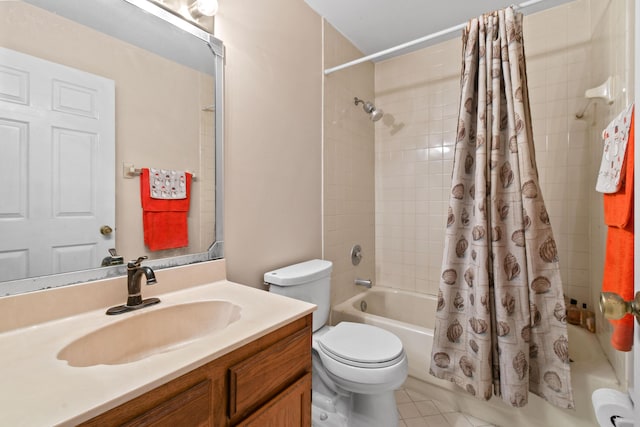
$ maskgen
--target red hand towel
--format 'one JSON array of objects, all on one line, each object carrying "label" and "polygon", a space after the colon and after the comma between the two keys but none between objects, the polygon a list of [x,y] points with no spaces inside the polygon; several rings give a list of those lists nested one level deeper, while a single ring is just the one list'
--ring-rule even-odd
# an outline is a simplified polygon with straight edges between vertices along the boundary
[{"label": "red hand towel", "polygon": [[145,167],[141,172],[140,186],[141,192],[141,200],[143,212],[143,219],[144,241],[148,248],[153,251],[183,247],[188,246],[188,224],[187,219],[190,201],[191,174],[186,173],[186,198],[177,200],[159,199],[154,199],[150,197],[149,170]]},{"label": "red hand towel", "polygon": [[[604,210],[605,222],[608,227],[603,283],[602,290],[606,292],[615,292],[627,301],[634,298],[634,231],[633,208],[634,157],[634,112],[632,112],[625,162],[623,166],[624,181],[619,191],[611,194],[604,194]],[[619,351],[631,351],[633,341],[634,317],[629,314],[619,320],[609,320],[614,328],[611,339],[612,346]]]}]

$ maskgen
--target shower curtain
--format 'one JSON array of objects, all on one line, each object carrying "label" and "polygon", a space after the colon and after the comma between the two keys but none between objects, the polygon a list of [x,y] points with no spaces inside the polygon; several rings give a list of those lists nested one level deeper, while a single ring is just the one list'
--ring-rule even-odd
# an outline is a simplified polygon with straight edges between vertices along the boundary
[{"label": "shower curtain", "polygon": [[529,391],[560,407],[573,408],[569,363],[566,317],[556,246],[538,182],[533,142],[522,35],[522,15],[508,8],[471,20],[463,33],[463,62],[459,116],[441,277],[436,316],[436,328],[430,364],[430,374],[453,382],[478,398],[487,400],[495,394],[514,407],[526,406]]}]

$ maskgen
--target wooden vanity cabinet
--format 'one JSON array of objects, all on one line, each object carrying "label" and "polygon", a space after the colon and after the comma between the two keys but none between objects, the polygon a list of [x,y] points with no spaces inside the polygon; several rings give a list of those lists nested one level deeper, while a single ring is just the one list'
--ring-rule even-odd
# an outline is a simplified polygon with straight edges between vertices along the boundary
[{"label": "wooden vanity cabinet", "polygon": [[83,426],[111,426],[115,425],[134,426],[200,426],[223,427],[231,426],[256,427],[306,427],[311,425],[311,334],[312,318],[309,314],[211,362],[81,424]]}]

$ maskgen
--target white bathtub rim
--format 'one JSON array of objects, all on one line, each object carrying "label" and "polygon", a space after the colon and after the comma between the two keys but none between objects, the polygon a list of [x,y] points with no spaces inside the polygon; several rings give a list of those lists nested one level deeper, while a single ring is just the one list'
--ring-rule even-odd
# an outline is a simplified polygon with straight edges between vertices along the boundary
[{"label": "white bathtub rim", "polygon": [[[388,293],[412,296],[418,296],[421,298],[436,300],[437,296],[430,294],[426,294],[388,287],[377,285],[372,288],[359,293],[343,302],[336,304],[331,311],[335,311],[364,314],[371,317],[384,324],[388,324],[389,320],[395,326],[408,331],[413,331],[418,328],[423,333],[433,338],[434,329],[412,324],[398,320],[392,319],[367,312],[363,312],[353,307],[353,303],[361,299],[370,293]],[[333,319],[331,319],[331,324],[334,325]]]}]

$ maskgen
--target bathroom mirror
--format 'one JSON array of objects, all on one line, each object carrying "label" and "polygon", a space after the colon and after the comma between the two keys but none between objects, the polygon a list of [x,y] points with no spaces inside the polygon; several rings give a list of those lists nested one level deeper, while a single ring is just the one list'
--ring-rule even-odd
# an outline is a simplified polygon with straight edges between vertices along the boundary
[{"label": "bathroom mirror", "polygon": [[[222,217],[223,207],[223,43],[212,35],[147,0],[18,0],[0,2],[0,142],[4,160],[0,160],[0,177],[11,184],[0,190],[3,202],[0,207],[0,296],[13,294],[126,274],[126,261],[145,255],[150,259],[144,263],[157,269],[223,257]],[[152,252],[144,245],[139,170],[146,167],[192,172],[196,178],[192,181],[188,217],[189,246]],[[114,248],[125,264],[102,266],[114,261],[107,249]],[[46,221],[37,222],[36,213],[45,213]]]}]

